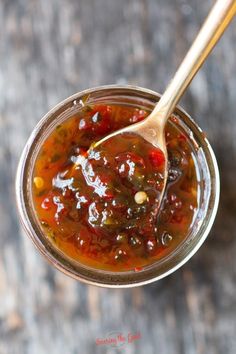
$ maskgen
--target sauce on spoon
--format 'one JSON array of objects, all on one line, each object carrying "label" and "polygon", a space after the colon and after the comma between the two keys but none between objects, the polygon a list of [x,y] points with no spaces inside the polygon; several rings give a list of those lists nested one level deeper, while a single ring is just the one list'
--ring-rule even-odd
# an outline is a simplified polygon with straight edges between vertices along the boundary
[{"label": "sauce on spoon", "polygon": [[197,187],[196,168],[193,157],[193,148],[190,141],[181,131],[173,120],[167,124],[166,139],[170,162],[166,193],[160,209],[158,203],[161,188],[162,190],[164,158],[162,152],[137,135],[127,134],[115,138],[119,140],[108,141],[90,150],[90,146],[107,134],[128,125],[144,119],[149,114],[141,109],[122,106],[103,106],[87,107],[81,112],[58,126],[43,143],[35,164],[33,182],[33,194],[36,213],[46,235],[59,249],[70,257],[92,267],[114,271],[137,270],[162,258],[172,251],[187,235],[197,208]]}]

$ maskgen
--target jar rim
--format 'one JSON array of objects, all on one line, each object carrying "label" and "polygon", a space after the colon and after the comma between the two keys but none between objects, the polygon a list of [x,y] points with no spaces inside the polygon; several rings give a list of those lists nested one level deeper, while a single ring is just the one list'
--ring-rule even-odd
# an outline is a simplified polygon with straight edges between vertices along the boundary
[{"label": "jar rim", "polygon": [[73,260],[58,250],[53,244],[42,237],[42,230],[39,236],[39,229],[35,223],[33,217],[33,213],[30,209],[29,194],[29,174],[32,169],[31,162],[35,153],[35,149],[40,145],[39,141],[45,133],[49,125],[55,123],[56,119],[68,109],[73,114],[73,107],[79,104],[84,97],[88,97],[97,94],[97,100],[103,98],[106,93],[108,98],[112,96],[117,97],[132,97],[136,96],[143,100],[155,103],[162,96],[154,91],[136,86],[126,85],[106,85],[81,91],[72,95],[59,103],[48,112],[39,122],[34,129],[29,138],[22,153],[17,170],[16,181],[16,197],[19,215],[24,229],[33,242],[46,259],[58,269],[70,276],[76,279],[89,284],[113,288],[132,287],[147,284],[160,279],[170,274],[179,268],[184,264],[197,252],[209,233],[214,221],[217,211],[219,201],[220,187],[219,173],[216,159],[213,151],[207,139],[197,124],[183,108],[177,106],[174,112],[198,137],[209,169],[210,190],[208,212],[206,219],[199,230],[201,233],[195,243],[190,244],[187,253],[181,255],[181,248],[179,254],[174,257],[174,253],[180,248],[180,245],[172,252],[162,260],[155,262],[150,265],[144,267],[142,271],[136,272],[132,271],[118,272],[106,271],[88,267],[83,264]]}]

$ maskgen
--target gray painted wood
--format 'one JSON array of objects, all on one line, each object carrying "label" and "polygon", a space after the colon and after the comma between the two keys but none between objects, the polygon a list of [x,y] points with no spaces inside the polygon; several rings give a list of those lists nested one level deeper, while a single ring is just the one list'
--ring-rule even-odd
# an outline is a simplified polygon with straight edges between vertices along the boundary
[{"label": "gray painted wood", "polygon": [[[157,283],[133,290],[112,290],[83,285],[52,269],[40,255],[22,231],[15,211],[14,185],[15,171],[20,153],[30,132],[42,115],[62,99],[79,90],[97,85],[115,83],[132,83],[162,92],[193,38],[212,2],[200,0],[37,0],[1,0],[0,5],[0,354],[60,354],[64,353],[85,354],[89,353],[164,354],[234,354],[236,350],[236,234],[235,230],[236,192],[235,184],[236,168],[236,71],[235,56],[236,28],[234,22],[190,87],[181,103],[206,132],[215,150],[221,171],[222,187],[220,206],[216,222],[206,242],[194,257],[176,273]],[[96,338],[107,338],[112,331],[122,332],[123,336],[140,331],[142,337],[134,343],[115,349],[108,345],[96,346]]]}]

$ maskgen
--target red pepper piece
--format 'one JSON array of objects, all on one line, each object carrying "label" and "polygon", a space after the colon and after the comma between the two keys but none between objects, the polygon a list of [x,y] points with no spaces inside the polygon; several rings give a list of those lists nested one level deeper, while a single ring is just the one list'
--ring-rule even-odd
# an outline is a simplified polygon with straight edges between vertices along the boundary
[{"label": "red pepper piece", "polygon": [[89,248],[91,241],[91,235],[89,231],[86,226],[81,226],[79,231],[77,235],[76,236],[76,241],[77,245],[80,250],[85,250]]},{"label": "red pepper piece", "polygon": [[82,156],[87,157],[88,155],[88,150],[85,149],[80,147],[81,148],[77,148],[76,151],[77,154]]},{"label": "red pepper piece", "polygon": [[155,169],[156,168],[157,168],[163,165],[165,161],[165,158],[163,152],[159,149],[154,149],[156,150],[151,150],[149,154],[149,157],[150,161]]},{"label": "red pepper piece", "polygon": [[138,110],[137,108],[134,113],[130,119],[131,124],[132,123],[135,123],[141,121],[146,117],[147,117],[147,112],[143,110]]},{"label": "red pepper piece", "polygon": [[184,218],[184,216],[180,214],[174,213],[174,214],[171,219],[170,222],[170,223],[174,223],[181,224],[183,222]]},{"label": "red pepper piece", "polygon": [[182,133],[178,135],[178,139],[182,141],[187,141],[187,137],[183,134]]},{"label": "red pepper piece", "polygon": [[114,197],[114,193],[110,190],[106,190],[105,195],[103,197],[104,199],[109,200],[113,199]]},{"label": "red pepper piece", "polygon": [[102,106],[96,106],[96,109],[91,112],[91,127],[92,131],[96,134],[102,135],[106,134],[111,130],[112,124],[111,116],[112,110],[110,106],[104,106],[100,105]]},{"label": "red pepper piece", "polygon": [[135,272],[139,272],[144,268],[142,267],[135,267],[134,270]]}]

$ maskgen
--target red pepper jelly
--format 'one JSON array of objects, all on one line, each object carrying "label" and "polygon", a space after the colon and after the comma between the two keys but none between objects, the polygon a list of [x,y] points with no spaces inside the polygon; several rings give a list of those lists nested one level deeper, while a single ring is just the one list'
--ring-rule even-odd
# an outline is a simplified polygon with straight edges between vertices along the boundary
[{"label": "red pepper jelly", "polygon": [[89,149],[92,144],[114,131],[143,119],[148,115],[146,111],[136,108],[114,105],[96,105],[85,107],[78,113],[57,126],[43,143],[36,159],[33,176],[33,197],[37,218],[44,232],[57,248],[69,257],[83,264],[94,268],[116,272],[131,270],[136,271],[161,259],[174,250],[186,237],[192,225],[198,205],[197,194],[198,185],[194,152],[190,139],[181,132],[173,115],[166,126],[166,138],[169,163],[168,179],[165,194],[159,209],[158,200],[163,187],[164,157],[163,152],[136,135],[130,134],[120,135],[93,149]]}]

